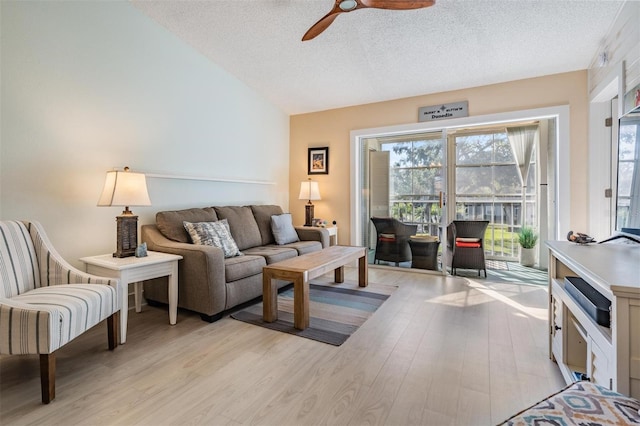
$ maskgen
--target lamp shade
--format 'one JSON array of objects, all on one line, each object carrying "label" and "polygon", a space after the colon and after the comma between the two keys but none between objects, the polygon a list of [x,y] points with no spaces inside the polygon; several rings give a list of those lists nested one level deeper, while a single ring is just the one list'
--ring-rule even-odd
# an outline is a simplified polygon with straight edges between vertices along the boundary
[{"label": "lamp shade", "polygon": [[146,178],[144,174],[131,172],[126,167],[124,171],[108,171],[102,193],[98,202],[98,206],[150,206],[151,204],[146,185]]},{"label": "lamp shade", "polygon": [[300,188],[299,199],[305,199],[310,201],[313,200],[319,200],[321,199],[318,182],[309,180],[301,182]]}]

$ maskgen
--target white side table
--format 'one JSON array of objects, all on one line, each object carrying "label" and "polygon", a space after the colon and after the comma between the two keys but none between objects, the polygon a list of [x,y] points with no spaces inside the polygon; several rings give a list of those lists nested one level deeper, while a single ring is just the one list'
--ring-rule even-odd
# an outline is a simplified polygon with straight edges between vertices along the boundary
[{"label": "white side table", "polygon": [[[329,233],[329,246],[339,245],[338,244],[338,227],[334,225],[332,226],[323,228],[326,229]],[[304,225],[299,225],[302,226]]]},{"label": "white side table", "polygon": [[338,227],[334,225],[334,226],[324,228],[329,231],[330,241],[330,246],[333,246],[338,244]]},{"label": "white side table", "polygon": [[122,295],[122,302],[120,332],[120,340],[123,345],[126,341],[128,310],[128,284],[134,283],[136,312],[141,312],[142,281],[161,277],[168,276],[169,320],[171,325],[176,324],[177,318],[178,283],[178,260],[182,259],[182,256],[164,253],[149,251],[147,256],[139,258],[135,257],[116,258],[111,254],[84,257],[79,260],[85,263],[87,273],[101,276],[117,278],[121,281]]}]

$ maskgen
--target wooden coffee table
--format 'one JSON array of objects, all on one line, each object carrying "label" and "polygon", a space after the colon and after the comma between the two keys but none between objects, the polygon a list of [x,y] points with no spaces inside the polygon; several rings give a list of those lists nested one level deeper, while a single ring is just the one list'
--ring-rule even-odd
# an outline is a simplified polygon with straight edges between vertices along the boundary
[{"label": "wooden coffee table", "polygon": [[368,273],[367,252],[364,247],[340,246],[332,246],[319,251],[306,254],[269,265],[263,268],[263,317],[265,322],[273,322],[277,320],[277,286],[272,283],[273,278],[292,281],[294,285],[294,327],[302,331],[309,326],[309,281],[334,269],[336,283],[344,283],[344,265],[358,259],[359,272],[358,277],[360,287],[366,287],[368,283]]}]

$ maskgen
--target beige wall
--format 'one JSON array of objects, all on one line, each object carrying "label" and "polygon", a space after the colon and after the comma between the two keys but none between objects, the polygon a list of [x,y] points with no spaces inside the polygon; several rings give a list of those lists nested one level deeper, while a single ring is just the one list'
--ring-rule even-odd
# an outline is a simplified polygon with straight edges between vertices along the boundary
[{"label": "beige wall", "polygon": [[300,182],[307,179],[307,148],[329,146],[329,174],[312,176],[320,185],[322,200],[315,202],[315,216],[331,221],[336,220],[340,228],[339,237],[340,244],[350,244],[350,131],[355,130],[413,123],[417,122],[418,107],[468,100],[470,116],[475,116],[563,105],[570,105],[571,199],[571,228],[577,230],[587,229],[587,142],[588,124],[587,74],[586,70],[493,85],[332,110],[292,116],[290,122],[290,207],[295,223],[304,223],[304,200],[297,200]]}]

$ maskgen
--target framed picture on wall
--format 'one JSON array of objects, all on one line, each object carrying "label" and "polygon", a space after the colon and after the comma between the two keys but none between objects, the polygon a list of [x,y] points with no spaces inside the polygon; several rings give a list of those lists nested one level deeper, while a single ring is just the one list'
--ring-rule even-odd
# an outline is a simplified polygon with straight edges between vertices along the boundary
[{"label": "framed picture on wall", "polygon": [[317,174],[329,174],[329,147],[321,147],[319,148],[308,148],[308,175]]}]

